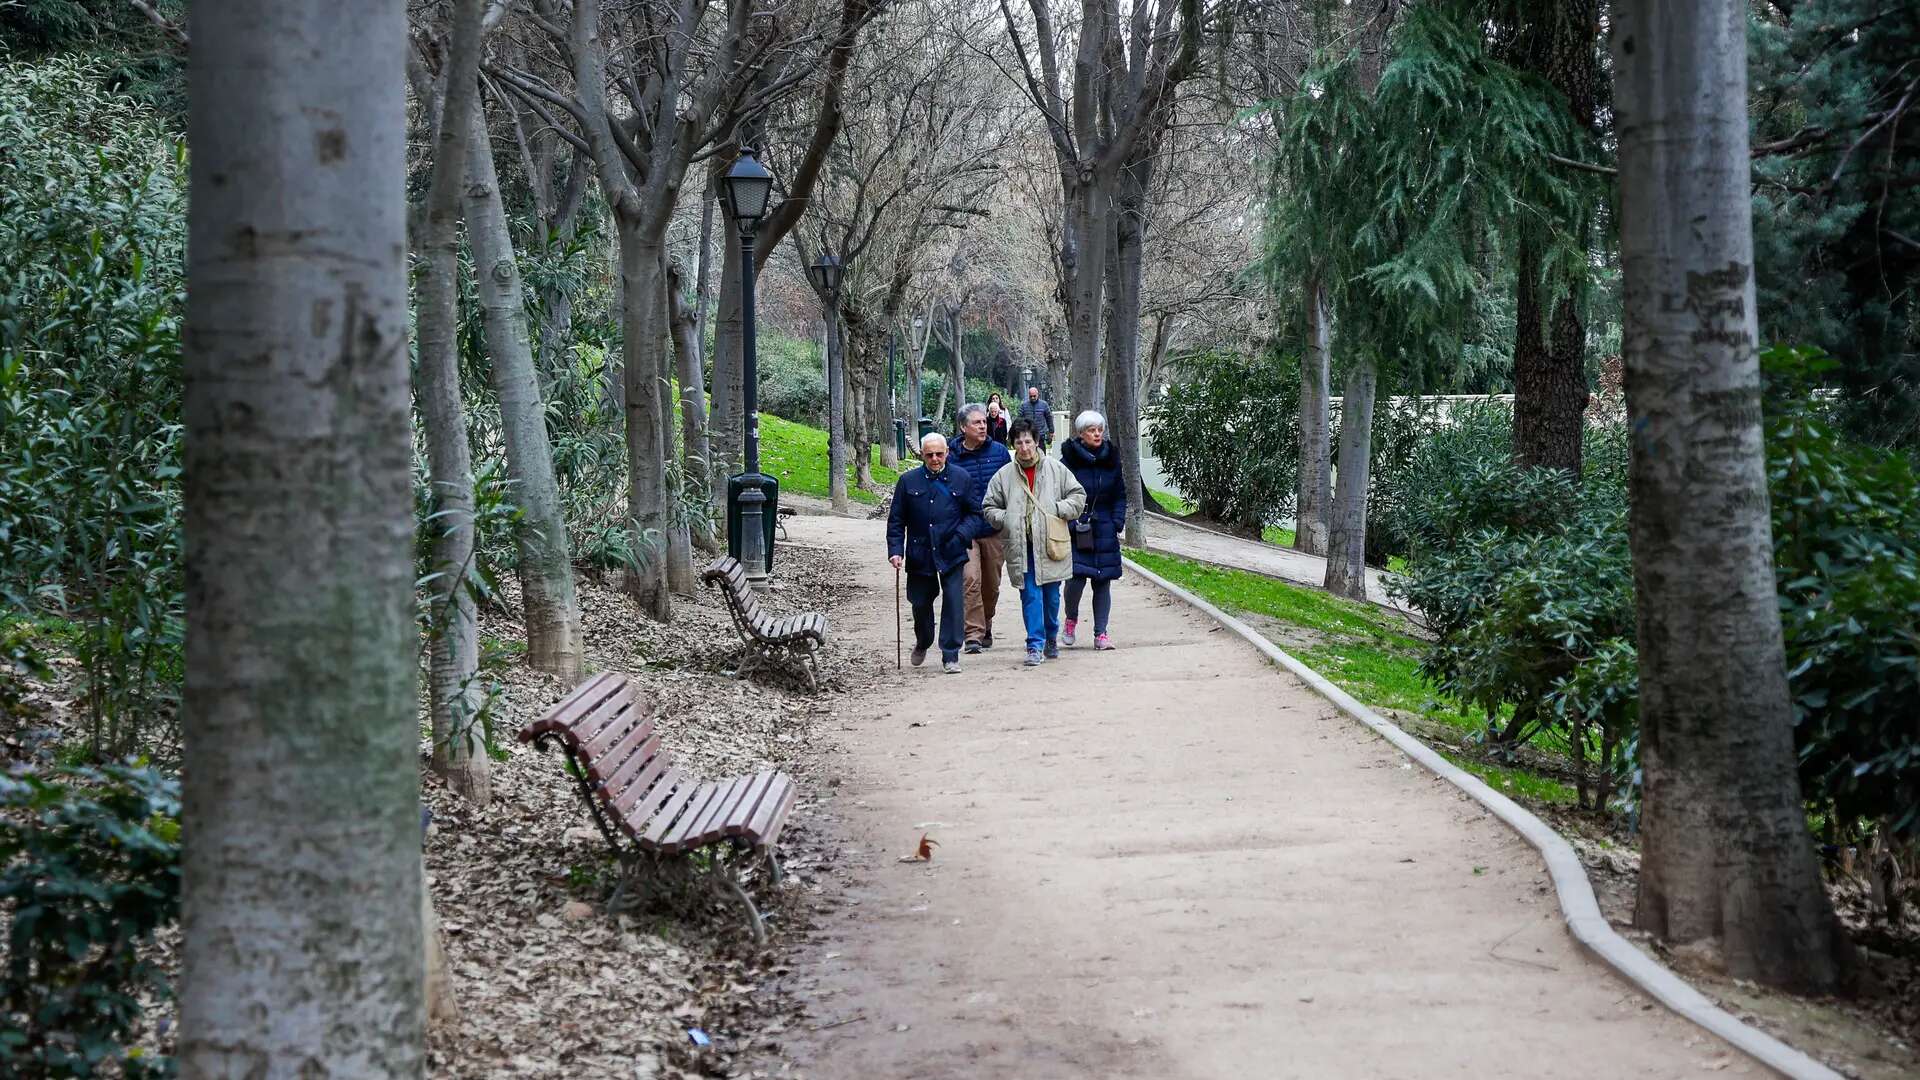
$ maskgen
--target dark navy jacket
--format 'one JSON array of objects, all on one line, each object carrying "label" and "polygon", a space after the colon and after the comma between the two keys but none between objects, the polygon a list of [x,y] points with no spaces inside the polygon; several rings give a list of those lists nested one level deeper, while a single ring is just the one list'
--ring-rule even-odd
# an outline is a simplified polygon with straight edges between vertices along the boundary
[{"label": "dark navy jacket", "polygon": [[909,470],[898,478],[889,511],[887,535],[889,556],[903,555],[908,574],[939,575],[965,563],[974,538],[992,531],[981,513],[981,497],[984,490],[965,469],[953,467],[951,463],[935,478],[922,466]]},{"label": "dark navy jacket", "polygon": [[1073,553],[1074,575],[1097,579],[1118,579],[1122,572],[1120,539],[1125,527],[1128,502],[1126,486],[1118,452],[1111,440],[1103,442],[1098,451],[1089,450],[1079,438],[1071,438],[1062,443],[1061,459],[1087,492],[1086,510],[1080,520],[1091,522],[1094,544],[1091,553],[1075,548]]},{"label": "dark navy jacket", "polygon": [[963,437],[957,435],[949,440],[949,467],[957,466],[966,470],[974,480],[976,494],[983,496],[995,473],[1012,460],[1010,452],[1005,445],[990,438],[977,450],[970,451],[965,448]]},{"label": "dark navy jacket", "polygon": [[1036,429],[1040,440],[1043,444],[1050,443],[1053,436],[1053,423],[1050,403],[1043,398],[1036,401],[1022,401],[1017,413],[1017,418],[1029,420]]}]

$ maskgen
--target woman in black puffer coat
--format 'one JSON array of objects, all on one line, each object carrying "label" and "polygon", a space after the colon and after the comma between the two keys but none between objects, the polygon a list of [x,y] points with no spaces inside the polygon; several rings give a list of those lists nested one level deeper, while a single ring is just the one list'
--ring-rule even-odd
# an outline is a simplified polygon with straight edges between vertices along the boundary
[{"label": "woman in black puffer coat", "polygon": [[1121,535],[1125,527],[1128,499],[1119,453],[1106,437],[1104,416],[1087,410],[1075,417],[1075,436],[1062,444],[1061,459],[1087,492],[1086,511],[1072,525],[1074,574],[1065,587],[1066,616],[1060,642],[1073,646],[1081,599],[1090,582],[1093,591],[1094,643],[1096,650],[1114,649],[1108,633],[1112,581],[1122,576]]}]

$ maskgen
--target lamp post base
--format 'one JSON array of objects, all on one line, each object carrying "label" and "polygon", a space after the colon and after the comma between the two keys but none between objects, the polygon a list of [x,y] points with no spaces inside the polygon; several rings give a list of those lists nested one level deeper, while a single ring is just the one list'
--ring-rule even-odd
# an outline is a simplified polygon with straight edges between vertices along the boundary
[{"label": "lamp post base", "polygon": [[777,509],[777,486],[773,478],[753,473],[743,473],[731,477],[728,484],[730,539],[730,550],[743,566],[750,583],[759,586],[769,577],[771,521]]}]

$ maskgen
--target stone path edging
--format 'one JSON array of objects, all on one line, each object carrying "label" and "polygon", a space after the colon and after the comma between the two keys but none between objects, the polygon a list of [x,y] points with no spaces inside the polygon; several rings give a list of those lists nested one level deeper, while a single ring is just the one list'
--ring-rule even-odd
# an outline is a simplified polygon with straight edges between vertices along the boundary
[{"label": "stone path edging", "polygon": [[1355,720],[1375,731],[1433,774],[1447,780],[1508,825],[1541,854],[1552,878],[1567,927],[1577,941],[1617,974],[1678,1015],[1711,1032],[1766,1067],[1795,1080],[1842,1080],[1840,1074],[1775,1038],[1738,1020],[1619,935],[1602,915],[1585,870],[1570,845],[1552,827],[1475,776],[1459,768],[1283,650],[1264,635],[1205,600],[1147,570],[1132,559],[1123,560],[1130,571],[1221,623]]}]

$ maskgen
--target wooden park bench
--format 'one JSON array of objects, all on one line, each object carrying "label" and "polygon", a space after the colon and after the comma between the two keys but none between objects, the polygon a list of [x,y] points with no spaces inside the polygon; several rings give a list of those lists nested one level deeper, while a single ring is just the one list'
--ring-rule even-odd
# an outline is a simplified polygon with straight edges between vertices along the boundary
[{"label": "wooden park bench", "polygon": [[[765,860],[770,880],[780,881],[777,840],[797,797],[797,789],[787,773],[770,771],[705,781],[678,768],[655,729],[652,704],[624,674],[604,673],[588,679],[544,715],[520,730],[519,739],[542,750],[557,742],[565,753],[596,825],[620,859],[623,872],[609,906],[617,909],[631,879],[649,867],[658,868],[710,845],[726,845],[747,852],[751,861]],[[714,858],[710,866],[715,878],[746,906],[756,941],[765,941],[764,921],[737,877]]]},{"label": "wooden park bench", "polygon": [[719,588],[748,653],[736,672],[742,678],[762,665],[786,665],[804,675],[811,689],[818,690],[817,652],[827,641],[827,623],[825,614],[810,611],[776,619],[767,613],[750,587],[743,565],[733,557],[723,557],[710,565],[703,575],[705,582]]}]

